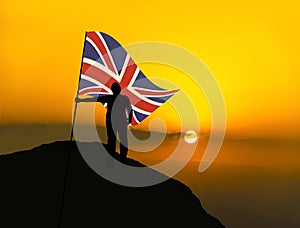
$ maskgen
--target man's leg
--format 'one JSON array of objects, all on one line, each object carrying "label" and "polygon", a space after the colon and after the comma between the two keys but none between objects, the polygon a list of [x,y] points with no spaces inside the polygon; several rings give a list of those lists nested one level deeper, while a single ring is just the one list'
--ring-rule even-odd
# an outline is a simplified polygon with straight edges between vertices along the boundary
[{"label": "man's leg", "polygon": [[127,124],[122,126],[121,126],[118,130],[120,142],[120,156],[121,162],[122,162],[126,163],[127,161],[128,146],[127,129]]},{"label": "man's leg", "polygon": [[111,122],[111,120],[109,119],[107,120],[106,121],[106,127],[108,140],[107,145],[108,152],[113,156],[115,154],[116,150],[116,136],[113,129]]}]

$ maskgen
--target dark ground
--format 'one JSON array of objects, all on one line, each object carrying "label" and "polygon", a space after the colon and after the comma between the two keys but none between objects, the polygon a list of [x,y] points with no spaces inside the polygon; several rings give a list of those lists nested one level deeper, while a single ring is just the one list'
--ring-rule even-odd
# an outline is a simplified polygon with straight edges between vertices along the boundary
[{"label": "dark ground", "polygon": [[[121,225],[135,227],[173,227],[224,227],[217,219],[208,214],[202,207],[198,198],[193,194],[189,188],[177,180],[171,179],[159,184],[147,187],[127,187],[112,183],[96,174],[85,162],[74,143],[71,151],[69,173],[67,180],[61,223],[59,222],[67,158],[68,142],[61,141],[39,146],[31,150],[0,156],[1,190],[0,189],[1,201],[0,223],[1,227],[59,227],[59,223],[63,227],[113,227]],[[144,166],[131,158],[128,163],[133,166]]]}]

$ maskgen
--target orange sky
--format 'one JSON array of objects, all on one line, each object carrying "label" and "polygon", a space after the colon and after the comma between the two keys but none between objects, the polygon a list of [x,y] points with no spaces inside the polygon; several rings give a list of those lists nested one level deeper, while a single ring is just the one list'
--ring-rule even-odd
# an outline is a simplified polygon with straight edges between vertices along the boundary
[{"label": "orange sky", "polygon": [[[278,1],[266,0],[204,0],[172,1],[168,0],[113,1],[51,1],[47,2],[33,1],[4,1],[0,5],[1,31],[0,62],[1,71],[0,98],[0,124],[29,123],[63,123],[71,121],[73,99],[76,91],[85,31],[98,30],[109,34],[124,45],[145,41],[157,41],[168,42],[188,49],[200,58],[207,65],[214,75],[223,93],[226,104],[228,131],[236,135],[253,136],[264,136],[295,137],[299,136],[300,118],[300,97],[298,93],[300,82],[299,50],[300,30],[299,1],[295,0]],[[184,77],[183,73],[171,68],[153,64],[139,64],[141,70],[149,77],[166,78],[177,83]],[[194,100],[201,99],[200,103],[195,104],[203,128],[209,128],[210,118],[208,106],[202,93],[186,80],[185,87],[192,87],[187,94]],[[177,118],[170,105],[166,104],[148,118],[161,117],[175,130],[178,125],[172,120]],[[180,100],[182,95],[178,94],[176,99]]]}]

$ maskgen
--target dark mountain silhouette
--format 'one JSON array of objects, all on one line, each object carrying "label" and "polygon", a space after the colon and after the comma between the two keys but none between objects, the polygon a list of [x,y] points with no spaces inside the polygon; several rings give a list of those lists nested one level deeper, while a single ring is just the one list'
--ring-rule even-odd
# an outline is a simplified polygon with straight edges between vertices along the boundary
[{"label": "dark mountain silhouette", "polygon": [[[218,220],[207,213],[202,207],[198,199],[187,186],[176,180],[170,179],[162,183],[152,186],[135,188],[118,185],[108,181],[98,175],[86,164],[77,148],[75,143],[71,143],[71,150],[70,163],[61,222],[61,227],[116,227],[121,225],[125,227],[173,227],[224,227]],[[62,199],[66,164],[69,142],[62,141],[42,145],[31,150],[0,156],[1,191],[0,214],[1,218],[0,227],[59,227],[59,218]],[[128,164],[134,166],[143,166],[143,164],[129,158]]]}]

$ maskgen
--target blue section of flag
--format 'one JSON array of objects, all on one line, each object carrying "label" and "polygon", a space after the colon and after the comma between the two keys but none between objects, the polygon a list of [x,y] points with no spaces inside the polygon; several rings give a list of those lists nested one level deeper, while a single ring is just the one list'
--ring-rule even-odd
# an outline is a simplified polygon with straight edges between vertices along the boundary
[{"label": "blue section of flag", "polygon": [[151,100],[159,103],[163,103],[168,100],[168,99],[172,97],[172,95],[168,95],[170,96],[158,97],[151,97],[147,96],[147,98]]},{"label": "blue section of flag", "polygon": [[143,88],[154,90],[159,90],[163,91],[163,89],[157,86],[153,83],[140,71],[139,74],[138,74],[136,79],[132,86],[134,87],[138,87]]},{"label": "blue section of flag", "polygon": [[116,67],[119,75],[123,67],[127,54],[127,53],[123,47],[114,39],[108,35],[104,33],[101,33],[109,49]]},{"label": "blue section of flag", "polygon": [[97,86],[97,85],[89,81],[82,78],[80,80],[79,86],[79,90],[89,87],[92,87]]},{"label": "blue section of flag", "polygon": [[134,113],[136,117],[139,121],[141,121],[147,117],[148,116],[137,111],[134,112]]},{"label": "blue section of flag", "polygon": [[85,40],[85,44],[84,57],[91,59],[103,65],[104,65],[104,64],[95,48],[94,48],[90,42],[86,41]]}]

